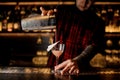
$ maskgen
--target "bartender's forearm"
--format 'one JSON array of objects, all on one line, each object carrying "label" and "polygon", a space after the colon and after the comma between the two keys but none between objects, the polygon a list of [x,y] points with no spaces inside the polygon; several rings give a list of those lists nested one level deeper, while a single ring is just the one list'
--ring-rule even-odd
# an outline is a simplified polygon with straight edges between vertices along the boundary
[{"label": "bartender's forearm", "polygon": [[89,45],[84,49],[86,50],[82,51],[83,52],[72,60],[74,60],[78,62],[79,63],[81,63],[83,61],[89,61],[96,53],[96,51],[95,46],[91,45]]}]

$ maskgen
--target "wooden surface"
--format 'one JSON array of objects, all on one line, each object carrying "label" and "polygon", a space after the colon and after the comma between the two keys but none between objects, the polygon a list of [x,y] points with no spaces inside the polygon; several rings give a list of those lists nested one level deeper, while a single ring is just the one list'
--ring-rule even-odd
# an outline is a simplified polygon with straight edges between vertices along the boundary
[{"label": "wooden surface", "polygon": [[[49,72],[51,70],[48,68],[43,68],[27,67],[0,67],[0,80],[120,80],[120,76],[119,76],[120,74],[119,69],[113,70],[115,69],[104,69],[99,71],[99,73],[97,72],[93,72],[95,71],[91,72],[91,71],[89,72],[90,71],[83,73],[85,74],[81,73],[78,75],[56,75]],[[28,71],[26,72],[23,71]]]}]

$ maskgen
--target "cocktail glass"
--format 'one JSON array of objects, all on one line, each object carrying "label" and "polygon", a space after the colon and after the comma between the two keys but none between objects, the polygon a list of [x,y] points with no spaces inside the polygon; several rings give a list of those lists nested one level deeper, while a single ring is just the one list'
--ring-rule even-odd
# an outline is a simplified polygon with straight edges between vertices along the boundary
[{"label": "cocktail glass", "polygon": [[52,52],[53,54],[56,58],[56,65],[60,64],[59,63],[59,58],[62,54],[64,51],[65,44],[61,43],[58,43],[52,48]]}]

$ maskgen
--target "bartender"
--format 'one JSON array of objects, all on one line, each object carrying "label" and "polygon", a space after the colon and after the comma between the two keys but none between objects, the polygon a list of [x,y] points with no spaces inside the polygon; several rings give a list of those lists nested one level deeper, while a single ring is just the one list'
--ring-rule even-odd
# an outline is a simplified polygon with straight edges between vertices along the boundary
[{"label": "bartender", "polygon": [[61,74],[63,75],[67,73],[72,74],[77,74],[81,72],[90,68],[91,67],[89,64],[90,60],[93,58],[96,53],[101,52],[103,51],[104,47],[104,35],[105,31],[104,30],[105,26],[105,22],[99,17],[96,14],[93,8],[93,3],[96,1],[92,0],[76,0],[75,3],[75,5],[69,6],[63,6],[65,5],[59,6],[57,7],[56,20],[56,29],[57,33],[55,37],[56,37],[56,41],[62,41],[65,45],[65,49],[63,53],[60,57],[60,61],[59,59],[60,64],[56,66],[55,61],[55,56],[52,54],[50,54],[48,61],[48,66],[52,68],[54,67],[55,71],[61,70],[60,73]]}]

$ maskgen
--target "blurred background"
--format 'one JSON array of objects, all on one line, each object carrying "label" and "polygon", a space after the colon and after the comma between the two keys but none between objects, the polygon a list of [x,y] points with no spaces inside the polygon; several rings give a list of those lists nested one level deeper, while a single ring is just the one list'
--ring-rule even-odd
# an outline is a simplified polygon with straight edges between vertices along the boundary
[{"label": "blurred background", "polygon": [[[26,19],[26,21],[29,21],[31,19],[34,21],[36,21],[36,19],[32,18],[28,19],[31,14],[35,14],[40,15],[43,13],[39,10],[41,6],[45,8],[46,9],[50,9],[55,10],[58,5],[61,6],[63,5],[68,6],[74,5],[74,0],[27,0],[0,0],[0,65],[3,66],[21,66],[26,67],[24,66],[38,67],[42,67],[46,66],[49,54],[46,50],[48,45],[53,43],[54,36],[55,30],[55,24],[48,24],[47,27],[49,26],[49,28],[43,29],[37,29],[33,30],[25,29],[23,30],[22,28],[23,24],[21,24],[22,22],[22,20]],[[120,67],[120,1],[118,0],[96,0],[94,7],[97,15],[103,19],[106,23],[105,30],[105,36],[106,44],[104,53],[99,53],[92,59],[90,63],[93,67],[112,68]],[[27,27],[31,26],[29,25],[30,23],[28,22],[26,27]],[[35,26],[35,24],[32,25]]]}]

